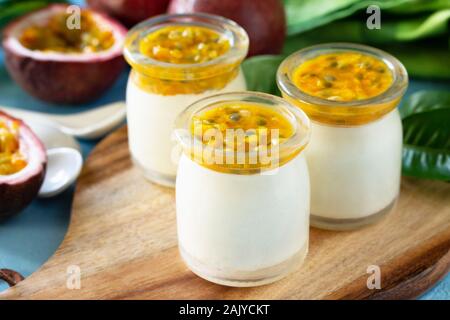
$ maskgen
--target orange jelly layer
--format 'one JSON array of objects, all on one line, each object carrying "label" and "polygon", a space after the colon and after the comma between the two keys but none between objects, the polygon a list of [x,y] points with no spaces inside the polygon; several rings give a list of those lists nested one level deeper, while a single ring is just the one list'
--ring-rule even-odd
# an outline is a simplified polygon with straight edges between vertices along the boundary
[{"label": "orange jelly layer", "polygon": [[292,78],[294,83],[299,89],[308,94],[317,97],[337,101],[351,101],[368,99],[379,95],[387,90],[391,85],[393,81],[393,76],[386,64],[379,59],[369,55],[353,52],[341,52],[335,53],[323,54],[306,61],[297,67],[293,74]]},{"label": "orange jelly layer", "polygon": [[138,71],[132,73],[132,80],[138,87],[147,92],[162,95],[168,96],[180,94],[200,94],[206,91],[213,90],[220,90],[237,77],[239,70],[238,65],[236,68],[231,71],[224,72],[224,73],[207,78],[194,80],[170,80],[157,77],[148,76]]},{"label": "orange jelly layer", "polygon": [[64,13],[56,14],[43,24],[35,24],[24,29],[19,39],[22,45],[31,50],[60,52],[67,53],[81,53],[98,52],[106,50],[113,46],[114,42],[114,36],[111,30],[98,26],[89,12],[82,11],[80,19],[80,28],[68,29],[67,24],[71,18],[69,14]]},{"label": "orange jelly layer", "polygon": [[7,121],[0,119],[0,175],[10,175],[15,173],[23,169],[27,164],[27,162],[24,157],[20,152],[19,137],[19,123],[15,121]]}]

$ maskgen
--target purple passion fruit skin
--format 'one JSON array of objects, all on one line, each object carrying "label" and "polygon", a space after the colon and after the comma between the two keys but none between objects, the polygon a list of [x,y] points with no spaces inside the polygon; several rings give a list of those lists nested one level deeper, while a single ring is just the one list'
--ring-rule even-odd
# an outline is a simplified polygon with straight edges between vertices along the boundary
[{"label": "purple passion fruit skin", "polygon": [[[1,174],[5,171],[0,172],[0,222],[1,221],[19,212],[29,205],[37,195],[45,176],[47,160],[45,147],[39,139],[23,121],[12,117],[0,110],[0,122],[3,128],[1,130],[5,130],[5,124],[10,127],[14,126],[15,128],[17,143],[21,156],[26,161],[26,165],[6,174]],[[5,155],[8,151],[4,148],[5,136],[5,131],[0,132],[0,158]]]},{"label": "purple passion fruit skin", "polygon": [[[72,48],[64,48],[64,42],[60,47],[38,48],[33,44],[28,47],[23,44],[24,31],[28,31],[34,27],[43,23],[45,28],[45,23],[52,23],[54,17],[66,15],[67,5],[59,4],[54,4],[26,15],[14,21],[6,27],[2,44],[5,52],[5,65],[11,77],[29,94],[39,99],[53,103],[64,104],[77,104],[89,102],[97,98],[112,86],[124,68],[125,64],[122,54],[122,47],[126,33],[126,29],[121,24],[102,14],[92,10],[82,9],[81,29],[83,33],[83,14],[93,21],[95,27],[102,28],[110,32],[112,45],[105,49],[100,47],[97,52],[88,47],[89,50],[79,50]],[[61,24],[61,28],[66,28],[65,24]],[[53,28],[58,28],[53,24]]]},{"label": "purple passion fruit skin", "polygon": [[121,21],[125,26],[130,27],[134,26],[136,24],[153,16],[165,13],[170,2],[170,0],[124,0],[120,1],[102,0],[87,0],[88,6],[101,12],[103,12]]}]

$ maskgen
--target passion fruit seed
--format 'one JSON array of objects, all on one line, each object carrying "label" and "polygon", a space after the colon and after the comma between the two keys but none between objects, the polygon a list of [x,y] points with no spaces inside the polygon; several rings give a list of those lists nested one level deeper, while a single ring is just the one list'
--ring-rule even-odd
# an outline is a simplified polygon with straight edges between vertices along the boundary
[{"label": "passion fruit seed", "polygon": [[153,32],[146,36],[140,43],[140,51],[145,55],[156,60],[176,64],[189,64],[206,62],[214,59],[226,53],[230,48],[230,41],[224,36],[209,28],[197,26],[183,26],[167,26]]},{"label": "passion fruit seed", "polygon": [[334,61],[330,63],[329,66],[329,67],[334,68],[336,68],[338,66],[338,62],[336,61]]},{"label": "passion fruit seed", "polygon": [[266,119],[262,118],[260,118],[259,120],[258,118],[257,125],[260,126],[265,126],[267,123]]},{"label": "passion fruit seed", "polygon": [[216,123],[214,119],[204,119],[203,122],[208,125],[214,124]]},{"label": "passion fruit seed", "polygon": [[242,118],[241,117],[240,113],[236,112],[235,112],[231,114],[230,114],[229,118],[231,118],[229,119],[236,122],[238,121]]}]

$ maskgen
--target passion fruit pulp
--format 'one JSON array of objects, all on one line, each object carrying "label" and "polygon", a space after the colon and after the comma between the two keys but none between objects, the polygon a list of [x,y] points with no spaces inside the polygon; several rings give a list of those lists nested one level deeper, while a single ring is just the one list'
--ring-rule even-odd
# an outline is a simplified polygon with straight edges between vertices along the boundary
[{"label": "passion fruit pulp", "polygon": [[10,175],[15,173],[21,170],[26,166],[27,162],[24,156],[20,151],[19,140],[18,138],[19,134],[19,123],[16,121],[6,121],[0,118],[0,175]]},{"label": "passion fruit pulp", "polygon": [[47,52],[82,53],[92,53],[103,51],[109,49],[114,43],[114,37],[112,31],[96,24],[93,14],[87,11],[80,11],[80,19],[83,23],[83,29],[79,28],[69,29],[66,24],[70,18],[70,14],[64,12],[50,16],[45,24],[33,24],[25,28],[20,35],[19,40],[22,45],[31,50],[35,50]]},{"label": "passion fruit pulp", "polygon": [[[77,13],[70,13],[66,4],[54,4],[26,15],[8,25],[4,32],[3,46],[5,53],[5,64],[12,78],[28,93],[40,99],[55,103],[72,104],[83,103],[93,100],[98,97],[111,86],[119,76],[125,65],[122,55],[122,47],[127,30],[119,23],[104,15],[93,10],[85,9],[80,10],[79,20],[69,20]],[[68,23],[79,21],[79,25]]]},{"label": "passion fruit pulp", "polygon": [[45,148],[40,140],[24,122],[18,119],[14,118],[0,110],[0,221],[19,212],[31,203],[36,196],[43,182],[45,174],[47,160]]}]

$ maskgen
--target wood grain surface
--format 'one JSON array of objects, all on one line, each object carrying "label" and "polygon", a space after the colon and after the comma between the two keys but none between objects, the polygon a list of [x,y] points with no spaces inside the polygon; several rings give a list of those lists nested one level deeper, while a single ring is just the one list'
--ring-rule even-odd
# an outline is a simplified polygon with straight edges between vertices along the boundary
[{"label": "wood grain surface", "polygon": [[[77,186],[69,230],[63,242],[52,258],[36,272],[14,287],[0,293],[0,298],[65,299],[280,299],[383,299],[414,298],[428,289],[450,270],[450,184],[404,178],[402,182],[401,195],[396,209],[379,223],[357,231],[347,232],[334,232],[311,229],[310,252],[303,266],[286,278],[273,284],[254,288],[232,288],[212,284],[196,276],[185,267],[178,254],[176,232],[174,191],[148,183],[131,164],[128,151],[126,127],[123,127],[102,141],[89,157]],[[381,268],[381,289],[368,289],[366,284],[369,276],[367,267],[375,264]],[[81,270],[81,289],[70,289],[71,279],[68,271]]]}]

